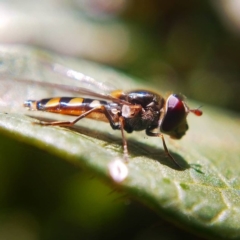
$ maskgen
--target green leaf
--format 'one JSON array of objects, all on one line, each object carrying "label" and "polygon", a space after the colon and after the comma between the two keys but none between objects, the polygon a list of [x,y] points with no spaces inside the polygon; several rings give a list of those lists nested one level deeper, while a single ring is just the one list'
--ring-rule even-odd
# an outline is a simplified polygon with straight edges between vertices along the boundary
[{"label": "green leaf", "polygon": [[[116,159],[122,158],[122,145],[121,134],[117,131],[113,131],[109,125],[102,122],[84,119],[71,129],[58,127],[36,125],[31,123],[39,121],[35,118],[48,119],[70,119],[64,116],[37,112],[30,112],[21,107],[23,101],[30,98],[37,98],[50,97],[61,93],[57,90],[53,90],[36,85],[27,86],[16,79],[28,79],[49,82],[67,83],[73,85],[78,83],[60,76],[47,67],[42,65],[39,60],[44,58],[71,68],[90,76],[100,81],[110,82],[121,88],[129,89],[142,87],[134,80],[115,71],[84,60],[77,60],[58,56],[38,50],[25,47],[17,47],[1,46],[0,50],[1,66],[1,74],[0,129],[2,133],[25,143],[38,147],[63,158],[75,165],[90,172],[109,183],[114,187],[124,192],[153,209],[157,213],[169,221],[181,227],[198,235],[236,239],[240,238],[240,177],[240,156],[239,139],[240,133],[239,122],[239,115],[207,106],[203,106],[204,115],[200,118],[193,116],[188,117],[190,129],[181,141],[172,140],[166,137],[167,145],[178,163],[185,167],[179,171],[165,155],[162,146],[161,139],[146,137],[144,133],[127,134],[130,157],[127,167],[128,174],[125,180],[120,183],[115,183],[109,174],[109,164]],[[189,106],[198,107],[199,103],[189,101]]]}]

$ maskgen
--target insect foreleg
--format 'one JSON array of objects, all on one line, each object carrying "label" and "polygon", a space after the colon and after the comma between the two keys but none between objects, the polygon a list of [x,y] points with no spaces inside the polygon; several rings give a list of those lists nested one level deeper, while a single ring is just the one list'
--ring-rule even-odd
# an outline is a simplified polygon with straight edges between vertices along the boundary
[{"label": "insect foreleg", "polygon": [[148,136],[159,137],[162,139],[162,143],[163,143],[164,150],[166,154],[174,163],[177,167],[181,169],[182,168],[173,157],[170,153],[165,142],[165,141],[164,137],[162,133],[156,133],[150,132],[154,129],[146,129],[146,133]]}]

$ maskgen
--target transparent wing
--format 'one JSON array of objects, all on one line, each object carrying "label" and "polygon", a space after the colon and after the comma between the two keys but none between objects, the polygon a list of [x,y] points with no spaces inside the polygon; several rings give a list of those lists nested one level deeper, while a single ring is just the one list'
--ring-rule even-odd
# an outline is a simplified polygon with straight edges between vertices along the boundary
[{"label": "transparent wing", "polygon": [[[52,62],[45,59],[39,59],[39,62],[50,70],[62,77],[75,80],[78,81],[78,85],[82,88],[89,89],[93,91],[91,92],[105,93],[109,93],[117,89],[110,83],[108,82],[103,82],[96,80],[93,78],[82,73],[62,65],[61,64]],[[68,83],[71,84],[71,82]]]},{"label": "transparent wing", "polygon": [[0,106],[2,109],[5,107],[12,110],[10,111],[16,110],[21,107],[24,101],[29,100],[39,100],[43,98],[50,97],[65,97],[70,96],[83,97],[87,97],[95,99],[109,101],[121,104],[130,105],[128,102],[121,100],[110,95],[111,94],[98,93],[86,88],[61,84],[45,82],[36,81],[11,77],[2,77],[0,80]]},{"label": "transparent wing", "polygon": [[[91,98],[115,102],[121,104],[129,104],[128,102],[122,101],[115,97],[111,96],[111,92],[116,89],[106,81],[113,81],[121,90],[125,85],[128,90],[130,87],[129,83],[132,82],[125,76],[120,77],[118,73],[110,69],[106,70],[106,69],[83,60],[75,61],[71,61],[71,59],[61,59],[45,57],[38,57],[34,59],[19,59],[14,56],[14,58],[9,60],[3,59],[3,68],[0,68],[0,111],[19,111],[24,109],[22,105],[26,100],[38,100],[43,98],[60,97],[89,97]],[[74,70],[75,68],[84,71],[90,75],[94,75],[99,81],[86,75]],[[72,67],[71,68],[65,67],[65,62]],[[63,61],[63,65],[58,63]]]}]

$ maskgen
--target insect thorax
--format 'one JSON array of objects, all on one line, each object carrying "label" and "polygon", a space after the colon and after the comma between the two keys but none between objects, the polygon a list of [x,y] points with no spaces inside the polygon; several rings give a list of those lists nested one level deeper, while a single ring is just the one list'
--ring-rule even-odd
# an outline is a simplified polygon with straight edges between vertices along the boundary
[{"label": "insect thorax", "polygon": [[[160,116],[160,111],[163,107],[165,103],[164,99],[160,96],[152,92],[140,90],[136,90],[138,91],[133,91],[126,94],[124,98],[130,103],[133,105],[131,106],[123,106],[122,111],[122,116],[124,117],[125,121],[124,129],[128,132],[146,130],[144,129],[150,128],[154,128],[158,127],[158,123]],[[132,115],[130,114],[128,113],[132,113]]]},{"label": "insect thorax", "polygon": [[139,131],[144,130],[148,128],[157,128],[158,124],[158,123],[160,112],[158,111],[159,112],[148,110],[145,111],[140,113],[136,116],[131,118],[125,118],[125,122],[124,129],[129,133],[131,133],[133,131]]}]

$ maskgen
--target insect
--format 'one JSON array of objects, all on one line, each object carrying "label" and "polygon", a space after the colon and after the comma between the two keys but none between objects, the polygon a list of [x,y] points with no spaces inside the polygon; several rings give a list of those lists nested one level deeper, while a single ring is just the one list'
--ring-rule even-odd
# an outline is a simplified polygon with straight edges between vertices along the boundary
[{"label": "insect", "polygon": [[[188,113],[192,112],[197,116],[201,116],[203,112],[199,109],[190,109],[185,102],[183,97],[178,94],[171,94],[165,99],[160,95],[156,93],[142,89],[124,92],[120,90],[116,90],[106,94],[80,87],[72,87],[67,85],[53,84],[47,83],[50,86],[77,92],[81,97],[67,97],[47,98],[39,100],[26,100],[23,105],[30,110],[46,111],[56,113],[76,116],[76,120],[70,121],[39,122],[39,124],[46,126],[72,126],[85,117],[107,122],[111,125],[112,129],[121,131],[123,146],[123,157],[126,162],[128,161],[128,151],[127,142],[124,131],[130,133],[134,131],[140,131],[145,130],[147,136],[160,137],[162,140],[163,146],[166,153],[179,169],[180,166],[171,155],[166,145],[163,134],[169,135],[171,138],[180,139],[188,129],[187,118]],[[100,88],[97,81],[80,73],[74,71],[58,64],[55,64],[55,71],[70,77],[92,85],[96,90],[103,89],[102,84]]]}]

